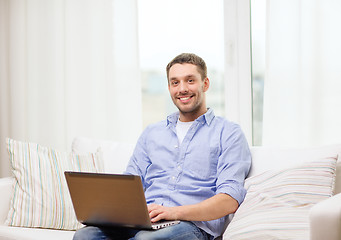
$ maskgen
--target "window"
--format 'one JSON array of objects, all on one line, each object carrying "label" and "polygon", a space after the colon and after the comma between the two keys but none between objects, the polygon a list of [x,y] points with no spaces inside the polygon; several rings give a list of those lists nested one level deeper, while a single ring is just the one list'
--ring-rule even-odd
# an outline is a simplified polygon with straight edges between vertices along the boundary
[{"label": "window", "polygon": [[224,115],[224,85],[223,81],[224,69],[224,45],[223,12],[223,1],[219,0],[165,0],[161,1],[157,0],[138,0],[138,7],[139,41],[142,87],[143,126],[165,119],[166,116],[177,110],[173,104],[169,95],[165,68],[169,61],[179,54],[185,52],[191,52],[197,54],[205,60],[208,68],[208,76],[211,82],[210,88],[207,94],[207,106],[213,108],[216,115]]}]

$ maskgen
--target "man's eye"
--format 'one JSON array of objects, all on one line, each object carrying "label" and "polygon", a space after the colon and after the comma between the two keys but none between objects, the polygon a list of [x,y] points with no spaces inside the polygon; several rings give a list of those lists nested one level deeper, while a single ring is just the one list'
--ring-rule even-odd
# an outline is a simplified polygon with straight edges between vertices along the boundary
[{"label": "man's eye", "polygon": [[178,83],[178,81],[174,81],[170,84],[175,85],[179,84]]},{"label": "man's eye", "polygon": [[191,83],[195,81],[193,79],[189,79],[189,80],[187,81]]}]

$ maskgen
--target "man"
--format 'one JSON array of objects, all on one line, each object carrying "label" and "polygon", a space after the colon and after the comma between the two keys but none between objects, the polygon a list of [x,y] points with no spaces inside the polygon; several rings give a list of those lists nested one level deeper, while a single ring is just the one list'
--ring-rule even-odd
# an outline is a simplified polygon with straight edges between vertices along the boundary
[{"label": "man", "polygon": [[199,57],[194,54],[183,53],[174,58],[167,66],[168,88],[173,102],[180,111],[169,116],[167,120],[148,126],[140,137],[125,173],[141,176],[150,215],[152,222],[163,220],[181,220],[180,224],[154,231],[142,231],[123,229],[107,229],[92,227],[87,227],[78,231],[75,235],[75,239],[182,239],[186,240],[197,239],[214,239],[222,234],[226,220],[228,214],[234,213],[245,197],[246,192],[243,186],[244,180],[248,173],[251,162],[251,158],[247,142],[239,126],[221,117],[215,116],[212,109],[206,108],[206,98],[205,94],[210,85],[205,62]]}]

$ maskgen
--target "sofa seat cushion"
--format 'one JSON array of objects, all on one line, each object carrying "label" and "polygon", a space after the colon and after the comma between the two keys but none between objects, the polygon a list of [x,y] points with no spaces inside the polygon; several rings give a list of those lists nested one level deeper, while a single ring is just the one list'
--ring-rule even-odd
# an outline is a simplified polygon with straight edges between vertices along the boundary
[{"label": "sofa seat cushion", "polygon": [[72,240],[74,233],[74,231],[57,230],[47,229],[34,228],[12,227],[8,226],[0,225],[0,239],[11,240],[19,240],[17,239],[24,240]]}]

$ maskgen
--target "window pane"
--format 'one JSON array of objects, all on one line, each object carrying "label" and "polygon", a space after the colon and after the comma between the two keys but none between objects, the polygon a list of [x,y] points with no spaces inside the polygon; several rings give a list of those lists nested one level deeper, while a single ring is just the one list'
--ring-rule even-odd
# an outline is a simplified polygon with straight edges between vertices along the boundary
[{"label": "window pane", "polygon": [[341,34],[338,30],[338,25],[341,20],[341,1],[314,1],[251,0],[252,39],[253,103],[253,111],[254,141],[255,145],[277,145],[291,147],[304,147],[339,143],[341,139],[339,132],[341,131],[341,113],[335,109],[341,109],[341,97],[339,89],[341,89],[341,64],[339,60],[341,53]]},{"label": "window pane", "polygon": [[177,55],[184,52],[191,52],[197,54],[205,60],[208,68],[208,76],[211,83],[209,91],[207,93],[207,106],[213,108],[217,115],[224,115],[224,87],[223,80],[224,58],[223,3],[221,0],[188,0],[184,1],[180,0],[138,0],[139,13],[139,40],[142,86],[143,126],[164,119],[169,114],[177,110],[174,106],[168,93],[168,87],[165,69],[167,64]]}]

